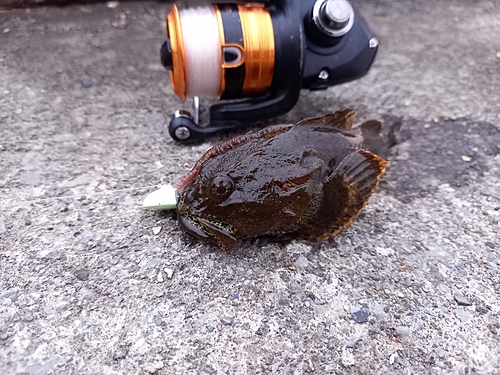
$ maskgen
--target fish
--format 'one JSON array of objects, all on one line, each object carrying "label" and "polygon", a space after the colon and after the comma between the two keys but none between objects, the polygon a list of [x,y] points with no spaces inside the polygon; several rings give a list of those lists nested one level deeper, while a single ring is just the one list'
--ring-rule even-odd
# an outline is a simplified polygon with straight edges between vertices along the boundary
[{"label": "fish", "polygon": [[382,122],[370,120],[353,129],[355,112],[350,108],[319,117],[305,119],[295,124],[272,125],[261,130],[236,137],[209,149],[179,183],[177,189],[179,196],[177,210],[179,223],[190,234],[199,239],[216,245],[224,250],[233,250],[241,240],[268,235],[291,235],[297,238],[313,242],[325,241],[350,225],[359,214],[377,188],[381,177],[389,163],[375,152],[387,154],[389,148],[395,144],[399,125],[392,128],[389,133],[384,133]]}]

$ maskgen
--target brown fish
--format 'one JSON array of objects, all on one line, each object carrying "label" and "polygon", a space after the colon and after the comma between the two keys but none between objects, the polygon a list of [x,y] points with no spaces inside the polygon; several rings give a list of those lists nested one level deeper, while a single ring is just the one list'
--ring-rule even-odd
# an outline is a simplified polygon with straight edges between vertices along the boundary
[{"label": "brown fish", "polygon": [[179,199],[178,216],[181,224],[189,233],[203,240],[211,242],[226,250],[235,248],[240,240],[269,234],[276,235],[291,233],[308,241],[324,241],[352,223],[377,187],[381,176],[388,164],[385,160],[371,152],[379,150],[385,152],[395,138],[383,135],[381,122],[371,120],[352,130],[355,111],[348,109],[316,118],[306,119],[294,125],[280,125],[270,126],[254,133],[237,137],[208,150],[178,186]]}]

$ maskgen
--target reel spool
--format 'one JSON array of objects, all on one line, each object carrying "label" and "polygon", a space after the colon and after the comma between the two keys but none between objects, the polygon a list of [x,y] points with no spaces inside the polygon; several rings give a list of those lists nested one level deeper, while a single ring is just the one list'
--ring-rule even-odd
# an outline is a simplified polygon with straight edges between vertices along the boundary
[{"label": "reel spool", "polygon": [[172,53],[172,59],[177,59],[172,64],[171,77],[175,93],[184,101],[186,97],[198,96],[223,99],[232,99],[246,97],[266,91],[271,85],[273,76],[275,51],[273,27],[270,14],[263,6],[253,5],[215,5],[203,8],[179,10],[174,3],[172,10],[168,16],[168,32]]},{"label": "reel spool", "polygon": [[[248,122],[263,120],[289,112],[297,102],[302,88],[317,90],[355,79],[367,73],[376,55],[378,42],[366,23],[347,0],[275,0],[266,3],[232,4],[215,4],[203,7],[180,9],[174,4],[167,18],[167,40],[161,48],[162,64],[169,70],[174,91],[183,102],[188,97],[194,97],[194,115],[184,111],[177,111],[169,126],[169,132],[174,139],[182,142],[202,139],[208,134],[240,126]],[[210,109],[210,123],[205,126],[198,126],[199,96],[233,101],[213,105]]]}]

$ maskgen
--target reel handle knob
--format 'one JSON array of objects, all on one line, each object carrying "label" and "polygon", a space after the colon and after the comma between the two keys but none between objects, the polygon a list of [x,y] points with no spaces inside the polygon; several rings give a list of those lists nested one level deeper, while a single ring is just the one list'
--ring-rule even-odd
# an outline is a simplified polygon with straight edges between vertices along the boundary
[{"label": "reel handle knob", "polygon": [[241,123],[229,122],[221,126],[213,126],[209,125],[204,127],[196,124],[193,117],[189,112],[180,110],[182,111],[176,111],[169,125],[169,135],[176,141],[182,143],[187,143],[205,140],[208,134],[212,134],[233,128],[234,128],[242,124]]}]

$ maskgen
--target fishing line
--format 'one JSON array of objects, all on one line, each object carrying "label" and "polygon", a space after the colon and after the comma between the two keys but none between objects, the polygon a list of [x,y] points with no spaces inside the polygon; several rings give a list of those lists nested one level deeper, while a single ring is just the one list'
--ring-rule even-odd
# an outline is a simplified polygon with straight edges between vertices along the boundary
[{"label": "fishing line", "polygon": [[219,98],[221,74],[221,48],[217,17],[213,7],[203,7],[205,8],[186,9],[180,10],[180,17],[183,36],[183,41],[186,63],[186,93],[188,97],[197,96],[212,98]]}]

